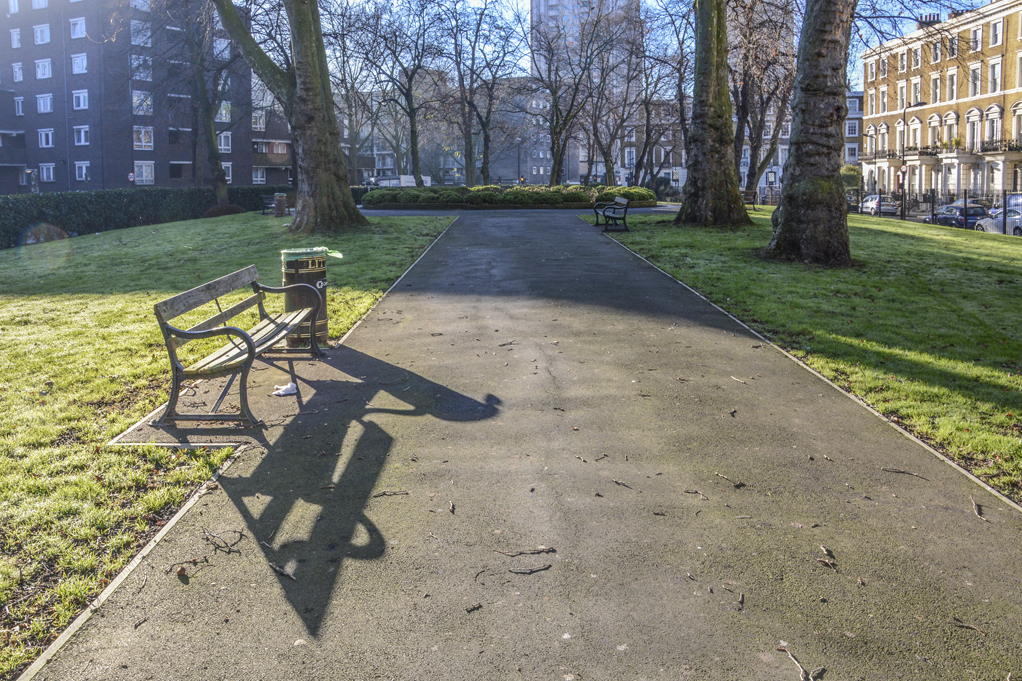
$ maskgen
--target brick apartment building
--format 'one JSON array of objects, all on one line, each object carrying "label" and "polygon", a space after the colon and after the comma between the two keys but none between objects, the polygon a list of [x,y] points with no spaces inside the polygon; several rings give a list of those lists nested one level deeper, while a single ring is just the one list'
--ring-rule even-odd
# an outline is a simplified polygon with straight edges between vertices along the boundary
[{"label": "brick apartment building", "polygon": [[954,14],[941,23],[937,14],[921,18],[914,32],[876,47],[864,55],[865,96],[863,175],[867,191],[899,191],[906,189],[913,198],[934,191],[938,197],[962,192],[985,193],[1020,189],[1022,156],[1022,0],[996,0],[980,9]]},{"label": "brick apartment building", "polygon": [[[0,193],[123,188],[152,185],[168,187],[206,186],[210,176],[206,154],[188,87],[178,87],[185,64],[173,57],[180,48],[182,27],[154,20],[150,0],[0,0],[0,12],[5,18],[0,35]],[[241,60],[225,79],[215,130],[224,166],[231,184],[286,184],[292,162],[290,137],[280,112],[272,106],[252,108],[251,73]],[[225,34],[215,39],[216,54],[227,57],[232,51]]]}]

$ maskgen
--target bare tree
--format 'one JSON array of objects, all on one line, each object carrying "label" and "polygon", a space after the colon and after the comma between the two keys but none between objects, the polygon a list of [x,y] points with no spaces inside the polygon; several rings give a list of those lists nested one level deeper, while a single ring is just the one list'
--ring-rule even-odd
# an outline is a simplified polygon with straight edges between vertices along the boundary
[{"label": "bare tree", "polygon": [[335,231],[349,226],[366,224],[351,195],[349,170],[342,150],[318,3],[304,0],[280,0],[270,6],[276,10],[265,15],[271,23],[258,32],[261,40],[254,38],[248,22],[231,0],[213,0],[224,27],[253,71],[281,104],[291,129],[297,170],[297,197],[296,214],[289,231],[293,233],[312,233],[318,231]]},{"label": "bare tree", "polygon": [[526,98],[529,105],[527,112],[540,120],[549,138],[551,165],[549,184],[553,186],[561,182],[569,141],[593,93],[591,71],[597,66],[599,57],[612,49],[617,42],[625,25],[618,11],[614,10],[608,0],[595,0],[589,4],[578,8],[577,21],[571,24],[565,22],[541,21],[523,31],[529,45],[531,70]]}]

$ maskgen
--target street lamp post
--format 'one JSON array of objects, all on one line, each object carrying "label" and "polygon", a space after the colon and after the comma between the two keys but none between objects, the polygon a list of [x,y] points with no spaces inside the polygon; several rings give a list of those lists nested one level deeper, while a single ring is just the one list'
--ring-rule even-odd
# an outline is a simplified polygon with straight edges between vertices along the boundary
[{"label": "street lamp post", "polygon": [[901,219],[906,220],[907,186],[908,173],[907,166],[905,162],[908,137],[908,133],[906,115],[909,109],[927,105],[928,103],[924,101],[918,101],[903,108],[902,117],[902,146],[901,155],[902,167],[906,169],[902,171],[902,181],[901,192],[902,196]]}]

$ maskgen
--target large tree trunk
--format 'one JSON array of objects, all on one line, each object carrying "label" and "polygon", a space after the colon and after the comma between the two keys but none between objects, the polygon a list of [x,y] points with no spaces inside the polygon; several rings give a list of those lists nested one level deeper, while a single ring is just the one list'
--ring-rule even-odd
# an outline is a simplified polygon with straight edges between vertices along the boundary
[{"label": "large tree trunk", "polygon": [[855,0],[808,0],[801,34],[792,108],[793,116],[788,158],[785,164],[780,202],[772,217],[773,237],[761,255],[831,266],[849,265],[851,260],[846,214],[846,200],[840,173],[844,140],[846,70],[852,17],[856,4]]},{"label": "large tree trunk", "polygon": [[350,175],[341,143],[341,134],[337,120],[321,26],[318,3],[301,0],[283,0],[290,26],[293,71],[285,71],[275,64],[254,40],[231,0],[213,0],[223,24],[251,68],[282,104],[291,129],[298,172],[296,180],[297,191],[296,214],[289,231],[293,233],[308,234],[320,231],[331,232],[352,226],[369,224],[359,211],[350,191]]},{"label": "large tree trunk", "polygon": [[490,159],[489,161],[491,140],[488,127],[482,127],[482,134],[481,172],[482,180],[482,185],[490,185]]},{"label": "large tree trunk", "polygon": [[738,188],[734,154],[734,137],[728,78],[725,0],[696,0],[696,48],[691,131],[688,139],[687,176],[682,195],[682,205],[675,220],[676,224],[726,225],[751,224]]},{"label": "large tree trunk", "polygon": [[419,148],[419,132],[417,122],[418,117],[414,103],[414,95],[410,87],[403,95],[405,102],[405,111],[409,121],[409,151],[411,163],[411,172],[415,179],[416,187],[424,187],[424,183],[421,170],[421,162]]},{"label": "large tree trunk", "polygon": [[471,111],[463,105],[462,118],[463,125],[462,130],[463,137],[465,185],[471,187],[476,185],[474,154],[473,131],[473,116]]}]

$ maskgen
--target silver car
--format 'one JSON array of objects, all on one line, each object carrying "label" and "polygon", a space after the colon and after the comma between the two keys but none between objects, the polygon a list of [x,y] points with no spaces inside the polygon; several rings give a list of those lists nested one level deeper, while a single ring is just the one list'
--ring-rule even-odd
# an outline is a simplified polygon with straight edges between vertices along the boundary
[{"label": "silver car", "polygon": [[[974,226],[974,230],[994,233],[1003,234],[1005,227],[1004,217],[1000,215],[986,218],[978,220]],[[1007,211],[1007,218],[1006,223],[1007,233],[1017,236],[1022,236],[1022,211],[1015,208],[1009,208]]]},{"label": "silver car", "polygon": [[886,197],[881,200],[879,195],[868,195],[862,202],[860,206],[860,212],[872,215],[897,215],[900,211],[899,206]]}]

